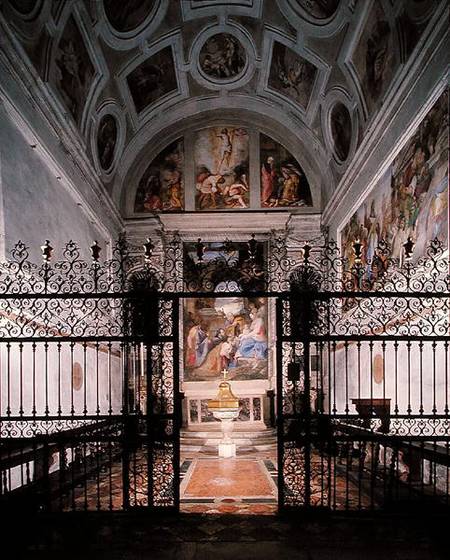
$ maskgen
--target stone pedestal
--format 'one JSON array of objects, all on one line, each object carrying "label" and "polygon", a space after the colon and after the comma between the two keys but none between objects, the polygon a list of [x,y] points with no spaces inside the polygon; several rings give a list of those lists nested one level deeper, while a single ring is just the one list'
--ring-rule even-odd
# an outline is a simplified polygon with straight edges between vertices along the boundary
[{"label": "stone pedestal", "polygon": [[232,442],[225,442],[221,441],[218,446],[218,453],[219,457],[225,458],[229,458],[237,456],[236,455],[236,444]]}]

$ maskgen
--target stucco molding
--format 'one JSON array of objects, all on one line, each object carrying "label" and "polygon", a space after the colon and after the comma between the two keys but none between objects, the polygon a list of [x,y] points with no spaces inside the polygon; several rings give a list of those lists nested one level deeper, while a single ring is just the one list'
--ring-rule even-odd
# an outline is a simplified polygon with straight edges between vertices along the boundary
[{"label": "stucco molding", "polygon": [[[128,50],[144,44],[156,31],[163,21],[168,9],[170,0],[158,0],[153,7],[145,19],[136,28],[126,32],[119,32],[109,22],[105,12],[103,2],[97,1],[94,5],[98,19],[96,27],[99,34],[108,46],[117,50]],[[117,0],[121,2],[127,0]]]},{"label": "stucco molding", "polygon": [[[99,176],[106,182],[110,181],[116,170],[118,162],[125,146],[126,132],[126,118],[123,109],[113,99],[103,101],[91,118],[90,135],[90,141],[91,151],[95,168]],[[115,118],[117,126],[117,137],[112,162],[109,169],[105,170],[101,167],[98,151],[98,131],[101,120],[105,115],[111,115]]]},{"label": "stucco molding", "polygon": [[[210,24],[203,28],[193,41],[189,53],[190,71],[195,80],[201,85],[212,90],[233,89],[244,86],[253,77],[255,70],[258,65],[257,56],[257,48],[251,36],[245,28],[232,21],[226,23]],[[221,79],[215,79],[205,74],[200,67],[199,57],[202,47],[209,38],[219,33],[226,33],[235,37],[242,45],[246,53],[246,61],[244,69],[236,76],[230,79],[225,80]]]},{"label": "stucco molding", "polygon": [[[264,34],[262,52],[262,57],[267,63],[262,65],[256,90],[256,94],[264,98],[271,99],[285,106],[289,107],[292,113],[299,115],[302,120],[310,127],[316,116],[323,93],[331,71],[331,67],[321,58],[311,50],[299,42],[289,38],[284,33],[270,26],[266,26]],[[273,48],[275,42],[281,43],[305,59],[317,68],[317,73],[306,109],[288,96],[281,93],[271,88],[269,84],[269,79]]]},{"label": "stucco molding", "polygon": [[[128,109],[133,128],[136,130],[165,111],[171,106],[180,102],[189,96],[189,92],[186,73],[183,69],[183,56],[182,37],[179,29],[175,29],[164,37],[145,47],[145,51],[139,53],[125,64],[120,70],[117,75],[116,80],[121,96],[125,104]],[[172,51],[174,65],[177,84],[177,89],[167,93],[154,102],[150,104],[138,114],[127,82],[127,76],[142,63],[153,55],[166,47],[170,47]]]}]

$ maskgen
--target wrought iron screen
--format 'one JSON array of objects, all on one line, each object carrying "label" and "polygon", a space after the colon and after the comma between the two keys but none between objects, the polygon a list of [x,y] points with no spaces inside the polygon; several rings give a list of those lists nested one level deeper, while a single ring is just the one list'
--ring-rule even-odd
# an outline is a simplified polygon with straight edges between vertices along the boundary
[{"label": "wrought iron screen", "polygon": [[141,506],[176,508],[178,503],[177,372],[177,305],[159,298],[157,272],[150,266],[148,256],[134,257],[121,241],[115,246],[111,260],[100,262],[100,247],[95,243],[91,248],[91,261],[84,261],[75,243],[66,244],[62,260],[52,262],[52,246],[47,242],[42,248],[43,263],[37,266],[29,261],[27,248],[20,242],[12,251],[11,260],[0,265],[0,364],[1,498],[3,506],[47,511],[128,509]]},{"label": "wrought iron screen", "polygon": [[442,244],[434,240],[424,257],[414,262],[409,247],[401,264],[390,257],[388,247],[381,243],[372,262],[364,262],[357,244],[350,263],[333,242],[314,249],[306,245],[288,254],[286,238],[274,234],[262,241],[253,237],[245,244],[225,241],[218,257],[206,258],[205,253],[214,249],[199,241],[184,248],[180,236],[164,236],[159,254],[149,239],[141,251],[118,242],[110,259],[101,261],[99,245],[93,244],[88,262],[74,243],[66,245],[62,260],[54,260],[49,242],[42,246],[42,265],[31,264],[26,247],[20,242],[12,252],[10,261],[0,264],[0,431],[1,504],[6,508],[30,508],[36,510],[114,510],[137,508],[179,508],[179,309],[182,298],[220,295],[274,298],[277,302],[276,337],[279,508],[320,507],[334,510],[385,509],[416,502],[448,505],[450,480],[449,355],[449,292],[448,259]]},{"label": "wrought iron screen", "polygon": [[300,265],[292,262],[289,294],[278,300],[278,370],[279,468],[280,502],[284,507],[322,507],[334,510],[391,509],[417,504],[449,505],[450,476],[449,357],[449,321],[450,299],[448,279],[448,259],[440,242],[434,240],[424,257],[413,263],[409,251],[402,266],[391,257],[387,245],[381,243],[372,262],[363,262],[357,245],[353,265],[341,256],[334,242],[317,252],[306,245]]}]

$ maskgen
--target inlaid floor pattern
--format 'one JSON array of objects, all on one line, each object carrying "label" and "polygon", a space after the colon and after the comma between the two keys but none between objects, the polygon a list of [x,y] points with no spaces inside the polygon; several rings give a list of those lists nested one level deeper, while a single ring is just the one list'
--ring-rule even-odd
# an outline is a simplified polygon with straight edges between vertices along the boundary
[{"label": "inlaid floor pattern", "polygon": [[253,458],[235,458],[231,459],[209,458],[197,458],[195,459],[185,459],[181,466],[182,480],[180,489],[181,493],[181,508],[182,512],[209,513],[269,514],[275,513],[277,509],[276,467],[273,461],[267,459]]}]

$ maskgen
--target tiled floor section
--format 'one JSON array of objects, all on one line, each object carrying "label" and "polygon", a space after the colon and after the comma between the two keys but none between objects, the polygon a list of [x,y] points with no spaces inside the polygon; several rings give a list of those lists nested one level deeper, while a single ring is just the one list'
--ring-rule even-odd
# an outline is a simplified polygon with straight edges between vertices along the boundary
[{"label": "tiled floor section", "polygon": [[200,458],[194,461],[190,468],[191,472],[186,474],[186,479],[182,485],[182,497],[188,498],[201,497],[251,497],[258,498],[268,497],[275,498],[276,490],[263,462],[256,459],[246,458],[234,458],[222,459],[218,458],[204,459]]},{"label": "tiled floor section", "polygon": [[181,511],[185,513],[205,513],[216,514],[221,513],[247,515],[265,515],[277,513],[277,489],[272,477],[274,470],[273,461],[256,458],[235,458],[223,459],[217,458],[204,458],[186,459],[182,464],[183,479],[180,486],[181,504]]}]

